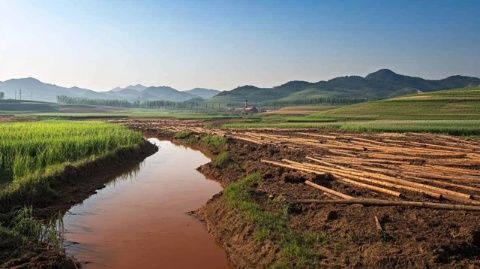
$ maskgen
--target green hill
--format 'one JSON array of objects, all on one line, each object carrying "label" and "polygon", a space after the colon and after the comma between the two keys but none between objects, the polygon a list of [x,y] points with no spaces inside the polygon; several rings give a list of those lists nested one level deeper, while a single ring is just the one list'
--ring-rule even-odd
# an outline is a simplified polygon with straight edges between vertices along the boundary
[{"label": "green hill", "polygon": [[480,135],[480,86],[464,88],[413,94],[388,99],[343,106],[337,106],[303,116],[295,116],[295,106],[286,112],[278,113],[271,112],[260,117],[242,122],[227,123],[223,127],[230,128],[335,128],[352,131],[393,132],[424,132],[445,133],[455,135]]},{"label": "green hill", "polygon": [[383,100],[367,102],[363,103],[340,107],[315,114],[317,116],[340,118],[346,118],[350,119],[355,118],[384,119],[413,119],[418,120],[423,119],[436,120],[457,119],[461,120],[470,119],[480,119],[480,87],[470,87],[466,88],[446,90],[402,96]]},{"label": "green hill", "polygon": [[281,106],[311,104],[345,104],[356,103],[368,100],[376,100],[413,93],[434,91],[444,89],[480,85],[480,78],[461,76],[453,76],[439,80],[428,80],[421,78],[401,75],[397,74],[390,70],[384,69],[370,74],[365,77],[355,76],[338,77],[327,81],[321,81],[313,83],[302,81],[292,81],[282,85],[271,88],[260,88],[253,86],[244,86],[236,88],[230,91],[224,91],[213,97],[208,101],[222,103],[232,106],[241,104],[247,99],[252,103],[267,106]]}]

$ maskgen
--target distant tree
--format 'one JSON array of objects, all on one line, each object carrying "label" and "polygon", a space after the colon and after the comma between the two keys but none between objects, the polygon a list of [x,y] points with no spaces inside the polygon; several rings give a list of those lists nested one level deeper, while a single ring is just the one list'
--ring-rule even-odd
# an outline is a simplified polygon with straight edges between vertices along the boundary
[{"label": "distant tree", "polygon": [[4,98],[4,92],[0,92],[0,100]]},{"label": "distant tree", "polygon": [[79,105],[102,105],[106,106],[125,107],[132,107],[131,103],[125,100],[109,99],[93,99],[77,97],[71,97],[63,95],[59,95],[61,96],[57,96],[57,102],[62,104]]}]

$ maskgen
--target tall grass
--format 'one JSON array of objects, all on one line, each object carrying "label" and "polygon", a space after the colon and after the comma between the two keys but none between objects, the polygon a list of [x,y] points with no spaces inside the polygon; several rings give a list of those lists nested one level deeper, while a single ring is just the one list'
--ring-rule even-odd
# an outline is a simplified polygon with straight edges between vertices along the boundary
[{"label": "tall grass", "polygon": [[132,147],[139,144],[143,139],[141,134],[129,130],[125,127],[101,122],[90,121],[86,122],[62,121],[39,121],[41,122],[0,123],[0,184],[0,197],[6,189],[5,185],[10,186],[20,185],[26,181],[36,180],[53,171],[60,171],[69,164],[96,158],[123,147]]},{"label": "tall grass", "polygon": [[9,226],[9,230],[15,234],[21,237],[23,244],[47,245],[48,247],[60,252],[63,245],[63,222],[61,216],[58,215],[46,222],[42,222],[33,216],[33,209],[30,207],[25,207],[17,211]]}]

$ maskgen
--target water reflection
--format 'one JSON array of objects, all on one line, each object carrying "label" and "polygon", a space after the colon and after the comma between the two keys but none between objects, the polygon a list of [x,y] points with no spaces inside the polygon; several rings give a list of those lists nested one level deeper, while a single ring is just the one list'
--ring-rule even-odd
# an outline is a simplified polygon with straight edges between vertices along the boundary
[{"label": "water reflection", "polygon": [[91,262],[83,266],[88,268],[196,268],[200,266],[206,268],[229,268],[224,251],[217,245],[207,232],[203,224],[185,213],[201,206],[214,194],[221,190],[220,185],[214,181],[208,180],[195,169],[209,160],[204,155],[196,151],[164,141],[149,139],[159,146],[159,151],[128,171],[120,173],[104,188],[81,203],[71,208],[64,218],[67,253],[72,254],[82,261]]}]

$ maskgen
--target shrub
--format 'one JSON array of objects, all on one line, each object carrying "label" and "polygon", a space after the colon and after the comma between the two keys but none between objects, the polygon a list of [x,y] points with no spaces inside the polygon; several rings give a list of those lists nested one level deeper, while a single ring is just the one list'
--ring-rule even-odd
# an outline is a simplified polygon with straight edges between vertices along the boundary
[{"label": "shrub", "polygon": [[219,154],[213,159],[212,164],[216,166],[217,167],[224,167],[229,163],[231,159],[230,160],[230,155],[228,151],[224,151]]},{"label": "shrub", "polygon": [[224,137],[219,136],[215,135],[208,135],[206,136],[205,136],[201,139],[201,143],[209,150],[213,153],[216,154],[227,150],[227,139]]},{"label": "shrub", "polygon": [[177,139],[186,139],[191,137],[192,135],[192,133],[188,131],[183,131],[175,133],[174,137],[172,138]]}]

